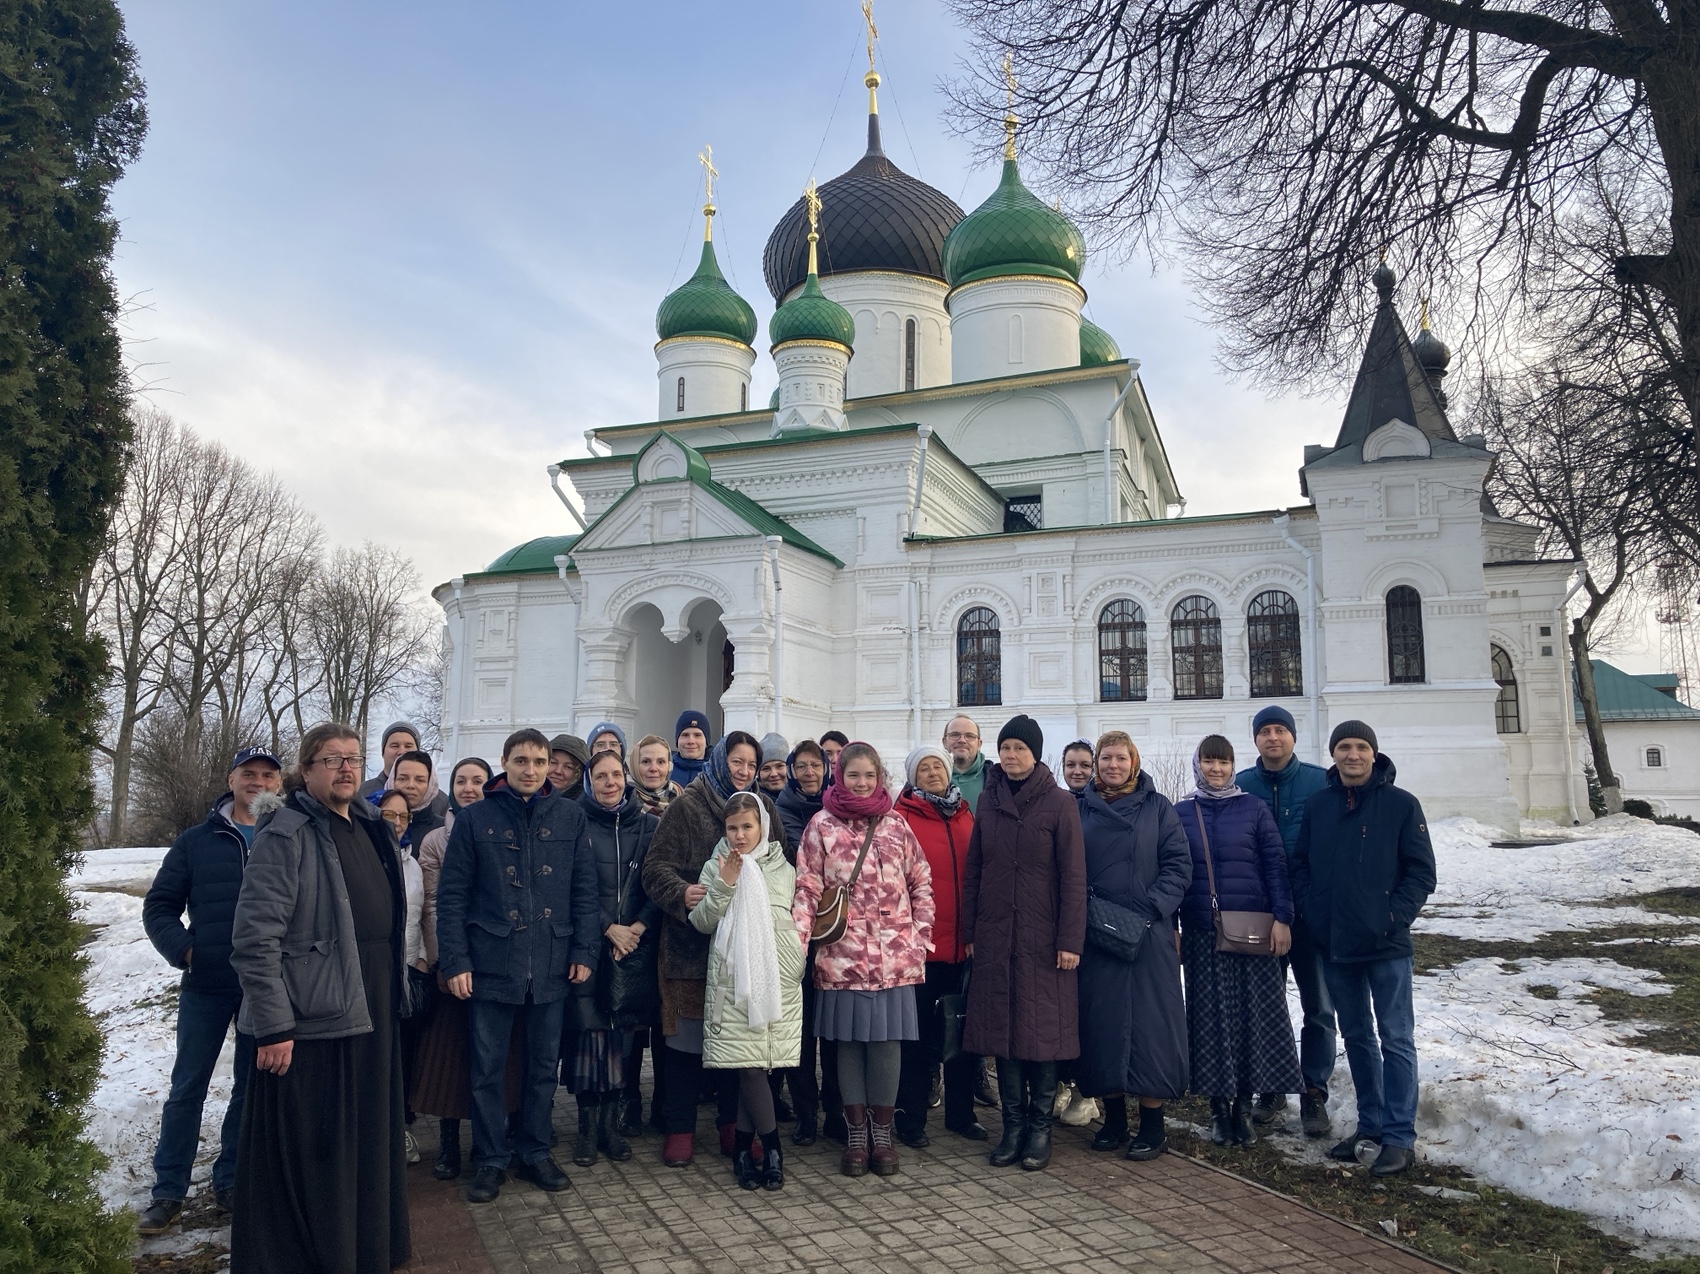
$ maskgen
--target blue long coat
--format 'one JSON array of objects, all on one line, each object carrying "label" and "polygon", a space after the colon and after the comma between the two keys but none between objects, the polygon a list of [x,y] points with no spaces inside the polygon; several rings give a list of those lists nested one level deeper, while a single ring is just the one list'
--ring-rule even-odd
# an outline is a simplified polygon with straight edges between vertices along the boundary
[{"label": "blue long coat", "polygon": [[1075,1082],[1088,1097],[1125,1093],[1168,1100],[1183,1097],[1188,1085],[1188,1036],[1173,918],[1193,872],[1189,844],[1172,805],[1142,772],[1133,792],[1110,805],[1090,784],[1077,798],[1084,838],[1088,888],[1100,897],[1153,919],[1133,963],[1121,961],[1087,943],[1078,972],[1081,1055],[1075,1065]]},{"label": "blue long coat", "polygon": [[1174,807],[1192,848],[1194,871],[1180,910],[1183,926],[1212,929],[1210,886],[1199,823],[1200,813],[1207,829],[1220,909],[1270,912],[1282,923],[1291,924],[1294,914],[1287,859],[1280,832],[1267,804],[1260,798],[1245,793],[1231,798],[1206,800],[1188,797]]}]

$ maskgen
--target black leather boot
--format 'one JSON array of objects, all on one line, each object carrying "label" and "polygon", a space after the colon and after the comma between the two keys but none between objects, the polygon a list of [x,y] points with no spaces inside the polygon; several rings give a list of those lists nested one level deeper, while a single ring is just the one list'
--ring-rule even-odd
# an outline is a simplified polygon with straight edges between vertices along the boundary
[{"label": "black leather boot", "polygon": [[1111,1151],[1119,1149],[1128,1137],[1128,1121],[1127,1100],[1125,1096],[1103,1097],[1104,1115],[1103,1126],[1090,1142],[1090,1148],[1099,1151]]},{"label": "black leather boot", "polygon": [[439,1180],[452,1180],[461,1176],[462,1164],[460,1137],[460,1120],[455,1118],[445,1118],[439,1120],[440,1144],[439,1153],[433,1166],[433,1176]]},{"label": "black leather boot", "polygon": [[1232,1123],[1232,1103],[1228,1098],[1212,1097],[1210,1103],[1212,1116],[1211,1133],[1211,1142],[1220,1148],[1230,1144],[1234,1141]]},{"label": "black leather boot", "polygon": [[1053,1062],[1035,1063],[1023,1063],[1026,1073],[1029,1096],[1026,1133],[1021,1156],[1021,1168],[1030,1171],[1040,1171],[1048,1165],[1051,1155],[1051,1133],[1058,1083],[1057,1065]]},{"label": "black leather boot", "polygon": [[1140,1105],[1139,1110],[1139,1127],[1126,1152],[1126,1158],[1136,1161],[1153,1159],[1166,1151],[1168,1145],[1165,1131],[1164,1110],[1163,1106],[1151,1107]]},{"label": "black leather boot", "polygon": [[997,1076],[1003,1127],[1001,1140],[989,1157],[990,1165],[1000,1167],[1013,1165],[1020,1159],[1025,1132],[1026,1101],[1021,1062],[999,1058],[997,1062]]},{"label": "black leather boot", "polygon": [[622,1114],[625,1103],[623,1094],[616,1091],[604,1094],[599,1110],[598,1148],[610,1161],[623,1162],[631,1158],[631,1150],[622,1133]]},{"label": "black leather boot", "polygon": [[1230,1108],[1229,1129],[1232,1141],[1237,1145],[1248,1146],[1254,1144],[1257,1139],[1252,1120],[1252,1102],[1249,1094],[1235,1098]]},{"label": "black leather boot", "polygon": [[595,1164],[598,1158],[597,1139],[597,1125],[600,1106],[584,1105],[581,1100],[578,1110],[578,1132],[574,1147],[573,1162],[579,1166],[590,1166]]}]

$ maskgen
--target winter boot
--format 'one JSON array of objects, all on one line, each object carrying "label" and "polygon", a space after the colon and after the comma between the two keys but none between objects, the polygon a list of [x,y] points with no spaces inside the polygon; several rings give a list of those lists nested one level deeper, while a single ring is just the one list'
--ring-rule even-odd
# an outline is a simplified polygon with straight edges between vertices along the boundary
[{"label": "winter boot", "polygon": [[604,1094],[599,1110],[599,1124],[597,1140],[598,1149],[611,1161],[622,1162],[629,1160],[632,1152],[622,1133],[621,1123],[625,1101],[622,1093],[616,1091]]},{"label": "winter boot", "polygon": [[868,1173],[870,1157],[869,1107],[859,1104],[846,1104],[843,1109],[847,1132],[845,1150],[841,1159],[841,1171],[845,1176],[860,1177]]},{"label": "winter boot", "polygon": [[997,1073],[1003,1129],[1000,1141],[990,1154],[989,1161],[992,1166],[1001,1167],[1013,1165],[1020,1159],[1025,1130],[1026,1105],[1021,1062],[998,1058]]},{"label": "winter boot", "polygon": [[433,1176],[439,1180],[453,1180],[460,1176],[462,1169],[460,1137],[460,1120],[455,1118],[439,1119],[440,1146],[439,1153],[433,1165]]},{"label": "winter boot", "polygon": [[899,1170],[899,1160],[893,1125],[895,1110],[890,1106],[870,1106],[871,1132],[870,1166],[875,1175],[886,1176],[896,1175]]},{"label": "winter boot", "polygon": [[752,1153],[753,1133],[738,1131],[735,1134],[735,1145],[733,1157],[733,1171],[739,1187],[744,1190],[753,1191],[761,1186],[761,1171],[757,1166]]},{"label": "winter boot", "polygon": [[1287,1095],[1283,1093],[1264,1093],[1257,1096],[1249,1114],[1255,1126],[1259,1128],[1269,1127],[1280,1116],[1284,1114],[1287,1108]]},{"label": "winter boot", "polygon": [[1139,1105],[1139,1129],[1129,1145],[1125,1157],[1130,1160],[1141,1161],[1153,1159],[1165,1152],[1168,1144],[1166,1136],[1163,1106],[1149,1107]]},{"label": "winter boot", "polygon": [[1319,1088],[1311,1088],[1301,1095],[1300,1102],[1301,1124],[1306,1137],[1319,1138],[1328,1136],[1332,1129],[1327,1109],[1328,1097],[1326,1090]]},{"label": "winter boot", "polygon": [[1209,1101],[1212,1116],[1211,1131],[1211,1141],[1215,1146],[1224,1147],[1233,1143],[1234,1138],[1231,1121],[1232,1115],[1232,1102],[1227,1098],[1213,1097]]},{"label": "winter boot", "polygon": [[641,1097],[632,1095],[629,1090],[624,1099],[619,1131],[626,1138],[642,1136],[645,1130]]},{"label": "winter boot", "polygon": [[585,1105],[582,1100],[578,1109],[578,1132],[574,1147],[573,1161],[577,1166],[586,1167],[594,1165],[598,1159],[597,1134],[597,1125],[600,1106]]},{"label": "winter boot", "polygon": [[[784,1187],[783,1159],[776,1128],[771,1136],[764,1139],[765,1152],[761,1166],[763,1189],[776,1192]],[[771,1145],[766,1144],[771,1141]]]},{"label": "winter boot", "polygon": [[1037,1171],[1046,1168],[1051,1158],[1051,1135],[1058,1084],[1057,1064],[1053,1062],[1024,1064],[1031,1095],[1027,1116],[1027,1127],[1021,1155],[1021,1166],[1024,1170]]},{"label": "winter boot", "polygon": [[1113,1151],[1119,1149],[1128,1137],[1128,1122],[1127,1099],[1123,1096],[1111,1096],[1103,1099],[1104,1113],[1103,1126],[1090,1142],[1090,1148],[1097,1151]]},{"label": "winter boot", "polygon": [[1248,1093],[1234,1099],[1230,1112],[1230,1132],[1233,1142],[1238,1145],[1247,1146],[1255,1144],[1257,1138],[1251,1116],[1252,1104]]}]

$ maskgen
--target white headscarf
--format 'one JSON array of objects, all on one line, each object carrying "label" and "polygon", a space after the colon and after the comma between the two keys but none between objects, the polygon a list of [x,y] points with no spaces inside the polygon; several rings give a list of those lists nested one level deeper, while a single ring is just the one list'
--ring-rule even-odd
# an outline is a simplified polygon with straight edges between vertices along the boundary
[{"label": "white headscarf", "polygon": [[[717,926],[714,948],[732,979],[735,1006],[744,1013],[751,1030],[764,1030],[782,1016],[781,980],[766,875],[761,865],[770,854],[782,851],[771,840],[770,820],[765,802],[758,800],[761,844],[746,857],[728,907]],[[728,854],[736,852],[723,840]]]}]

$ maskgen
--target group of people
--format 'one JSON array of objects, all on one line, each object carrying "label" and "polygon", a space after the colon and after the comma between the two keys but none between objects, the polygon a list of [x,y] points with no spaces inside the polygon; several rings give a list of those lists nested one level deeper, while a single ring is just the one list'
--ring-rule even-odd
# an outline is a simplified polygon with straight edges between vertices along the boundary
[{"label": "group of people", "polygon": [[[232,1019],[238,1033],[235,1083],[212,1180],[217,1202],[232,1211],[232,1271],[386,1270],[409,1258],[405,1166],[420,1156],[409,1127],[418,1114],[440,1119],[437,1177],[463,1175],[461,1122],[471,1122],[471,1203],[495,1200],[511,1172],[549,1192],[571,1184],[556,1159],[553,1105],[560,1086],[577,1098],[576,1165],[631,1156],[630,1138],[655,1129],[666,1165],[693,1161],[699,1104],[709,1101],[738,1187],[783,1189],[782,1118],[796,1146],[836,1138],[845,1175],[899,1173],[900,1146],[925,1147],[932,1106],[953,1134],[989,1143],[976,1102],[1001,1109],[992,1166],[1046,1167],[1061,1084],[1103,1103],[1091,1148],[1147,1160],[1165,1152],[1164,1104],[1192,1092],[1209,1097],[1216,1144],[1248,1143],[1299,1094],[1304,1132],[1325,1137],[1338,1024],[1357,1096],[1357,1127],[1328,1153],[1349,1161],[1375,1142],[1374,1173],[1396,1174],[1411,1164],[1417,1091],[1409,927],[1436,882],[1423,813],[1362,721],[1334,727],[1329,771],[1298,760],[1293,716],[1270,705],[1253,720],[1254,764],[1237,771],[1232,741],[1212,734],[1196,746],[1191,794],[1173,803],[1158,791],[1126,732],[1068,744],[1056,781],[1033,718],[1010,718],[986,757],[978,724],[964,714],[895,767],[872,746],[835,731],[796,744],[735,729],[717,738],[704,712],[681,713],[671,741],[600,722],[585,739],[521,728],[504,741],[499,771],[477,757],[455,763],[445,792],[413,726],[385,730],[381,773],[364,783],[360,736],[340,724],[309,729],[290,772],[264,747],[236,754],[227,795],[170,849],[143,909],[153,943],[184,974],[174,1068],[143,1232],[171,1226],[186,1196],[206,1089]],[[1304,1010],[1297,1047],[1285,1003],[1290,969]],[[640,1086],[646,1048],[652,1077],[647,1121]]]}]

